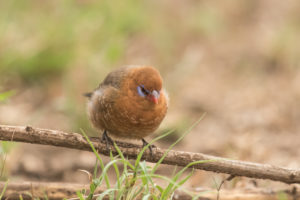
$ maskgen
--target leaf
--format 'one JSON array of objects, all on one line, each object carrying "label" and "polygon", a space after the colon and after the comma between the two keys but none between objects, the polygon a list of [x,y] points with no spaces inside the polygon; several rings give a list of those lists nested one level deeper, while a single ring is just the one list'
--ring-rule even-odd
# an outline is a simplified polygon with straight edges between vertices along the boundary
[{"label": "leaf", "polygon": [[81,192],[79,191],[76,192],[76,193],[80,200],[85,200]]}]

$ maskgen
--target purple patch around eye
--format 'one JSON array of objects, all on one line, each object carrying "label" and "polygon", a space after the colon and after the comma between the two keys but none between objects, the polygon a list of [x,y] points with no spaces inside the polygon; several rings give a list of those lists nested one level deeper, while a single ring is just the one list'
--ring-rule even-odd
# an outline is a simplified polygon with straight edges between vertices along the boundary
[{"label": "purple patch around eye", "polygon": [[143,97],[147,96],[145,95],[147,94],[144,94],[143,90],[142,92],[142,87],[144,86],[137,86],[137,90],[139,95]]}]

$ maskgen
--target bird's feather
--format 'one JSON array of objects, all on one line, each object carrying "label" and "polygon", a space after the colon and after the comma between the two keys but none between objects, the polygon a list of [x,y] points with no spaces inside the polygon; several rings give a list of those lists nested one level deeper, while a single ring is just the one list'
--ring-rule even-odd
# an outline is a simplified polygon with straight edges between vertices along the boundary
[{"label": "bird's feather", "polygon": [[108,86],[112,86],[118,89],[121,87],[122,81],[126,78],[124,77],[128,76],[128,71],[130,68],[131,67],[127,66],[115,70],[109,73],[103,81],[104,82],[100,83],[99,87]]},{"label": "bird's feather", "polygon": [[85,93],[82,95],[88,98],[91,98],[93,93],[94,92],[88,92],[86,93]]}]

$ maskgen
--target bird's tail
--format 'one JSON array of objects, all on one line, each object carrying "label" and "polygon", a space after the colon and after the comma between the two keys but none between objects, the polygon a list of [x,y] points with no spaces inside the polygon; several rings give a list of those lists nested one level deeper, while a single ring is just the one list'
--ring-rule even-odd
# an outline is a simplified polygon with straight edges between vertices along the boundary
[{"label": "bird's tail", "polygon": [[91,92],[87,92],[89,93],[85,93],[82,95],[88,98],[91,98],[93,93]]}]

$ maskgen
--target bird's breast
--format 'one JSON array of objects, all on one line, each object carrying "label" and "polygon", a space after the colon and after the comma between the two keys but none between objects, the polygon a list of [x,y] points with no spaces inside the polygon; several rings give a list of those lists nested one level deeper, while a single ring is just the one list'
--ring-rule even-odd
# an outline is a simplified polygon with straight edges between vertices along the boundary
[{"label": "bird's breast", "polygon": [[141,101],[135,100],[127,96],[125,96],[117,100],[114,105],[110,112],[110,122],[110,126],[115,130],[110,130],[114,134],[121,137],[123,136],[125,137],[142,138],[148,135],[156,130],[165,116],[167,110],[167,106],[165,100],[158,104],[153,104],[149,102],[148,106],[145,106],[145,102]]}]

